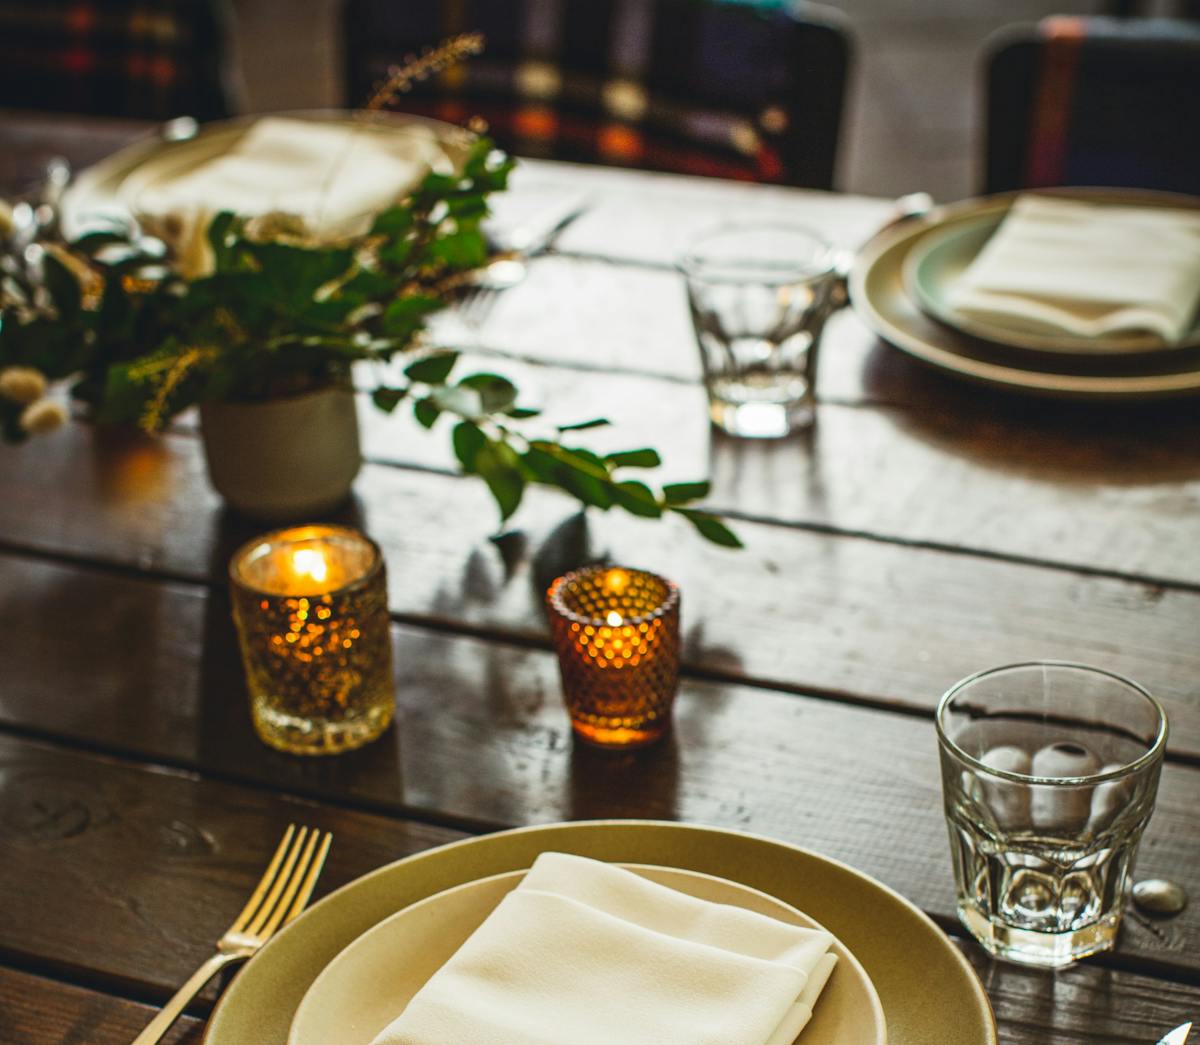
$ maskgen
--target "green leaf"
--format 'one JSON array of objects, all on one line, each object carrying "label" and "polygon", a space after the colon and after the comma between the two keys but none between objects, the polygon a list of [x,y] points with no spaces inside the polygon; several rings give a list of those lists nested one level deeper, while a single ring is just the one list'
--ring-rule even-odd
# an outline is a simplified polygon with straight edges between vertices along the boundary
[{"label": "green leaf", "polygon": [[661,464],[661,459],[658,453],[650,447],[636,450],[623,451],[605,455],[604,460],[613,467],[655,468]]},{"label": "green leaf", "polygon": [[612,489],[617,504],[633,514],[644,517],[657,518],[661,516],[663,510],[653,492],[643,483],[631,480],[615,483]]},{"label": "green leaf", "polygon": [[373,269],[361,268],[340,287],[339,294],[358,299],[371,300],[386,297],[396,286],[396,281],[391,277]]},{"label": "green leaf", "polygon": [[64,319],[73,319],[81,312],[82,294],[80,285],[74,274],[52,254],[47,251],[43,256],[43,270],[46,286],[50,293],[56,307]]},{"label": "green leaf", "polygon": [[465,418],[477,418],[483,413],[480,396],[475,390],[459,386],[436,386],[431,394],[430,398],[440,409],[454,413]]},{"label": "green leaf", "polygon": [[601,427],[610,425],[611,423],[607,418],[595,418],[588,420],[570,424],[557,426],[559,432],[579,431]]},{"label": "green leaf", "polygon": [[507,520],[516,510],[522,499],[525,487],[525,480],[518,466],[517,454],[505,443],[485,440],[475,456],[475,467],[488,486],[500,509],[502,521]]},{"label": "green leaf", "polygon": [[391,414],[407,394],[407,389],[391,387],[379,387],[372,392],[372,398],[375,405],[386,413]]},{"label": "green leaf", "polygon": [[215,216],[210,223],[207,232],[208,241],[214,255],[215,265],[215,270],[219,272],[225,270],[231,264],[234,252],[229,240],[229,234],[237,219],[234,213],[227,211],[222,211]]},{"label": "green leaf", "polygon": [[115,244],[129,244],[129,238],[126,234],[110,229],[97,229],[85,233],[73,241],[71,247],[90,253],[97,251],[103,247]]},{"label": "green leaf", "polygon": [[473,423],[468,421],[462,421],[453,428],[452,441],[455,454],[462,466],[465,473],[471,474],[477,471],[476,463],[479,453],[487,443],[487,438],[481,429]]},{"label": "green leaf", "polygon": [[421,425],[427,429],[431,429],[443,410],[430,399],[424,398],[414,402],[414,416]]},{"label": "green leaf", "polygon": [[673,506],[704,498],[710,493],[710,482],[704,481],[702,482],[690,482],[664,485],[663,494],[667,504]]},{"label": "green leaf", "polygon": [[442,303],[437,299],[426,295],[412,294],[398,298],[390,303],[385,310],[381,322],[383,332],[393,338],[408,340],[421,330],[426,316],[442,307]]},{"label": "green leaf", "polygon": [[491,373],[475,373],[461,379],[458,383],[459,387],[472,389],[479,394],[481,408],[484,413],[505,413],[516,403],[517,389],[511,381],[503,376]]},{"label": "green leaf", "polygon": [[475,228],[461,228],[454,232],[438,237],[429,244],[428,251],[431,259],[443,262],[450,270],[460,271],[479,267],[486,263],[488,255],[486,242],[482,234]]},{"label": "green leaf", "polygon": [[673,509],[688,519],[702,536],[711,542],[724,547],[735,548],[740,548],[744,547],[741,541],[721,520],[710,514],[690,509],[683,509],[677,508]]},{"label": "green leaf", "polygon": [[540,416],[541,412],[539,409],[518,407],[515,406],[506,411],[507,415],[515,419],[525,419]]},{"label": "green leaf", "polygon": [[432,385],[442,385],[453,369],[459,357],[457,352],[446,352],[429,356],[418,360],[409,365],[404,372],[409,379]]},{"label": "green leaf", "polygon": [[370,236],[385,235],[391,237],[396,237],[405,233],[413,226],[413,214],[409,207],[402,205],[397,205],[379,213],[374,220],[370,229]]}]

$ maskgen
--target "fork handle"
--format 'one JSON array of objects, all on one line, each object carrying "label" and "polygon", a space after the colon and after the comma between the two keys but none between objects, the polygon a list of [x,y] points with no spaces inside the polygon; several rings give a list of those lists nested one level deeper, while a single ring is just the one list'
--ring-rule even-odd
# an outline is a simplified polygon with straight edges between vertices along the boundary
[{"label": "fork handle", "polygon": [[201,990],[218,971],[230,964],[244,959],[246,955],[231,953],[216,953],[201,965],[159,1012],[133,1042],[132,1045],[156,1045],[183,1011],[187,1005]]}]

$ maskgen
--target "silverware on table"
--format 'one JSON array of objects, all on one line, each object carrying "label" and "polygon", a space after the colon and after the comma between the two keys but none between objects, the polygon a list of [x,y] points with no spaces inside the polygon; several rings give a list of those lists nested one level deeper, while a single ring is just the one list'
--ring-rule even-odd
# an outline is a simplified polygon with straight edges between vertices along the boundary
[{"label": "silverware on table", "polygon": [[321,871],[332,841],[332,833],[289,825],[269,865],[243,910],[217,943],[217,952],[197,970],[137,1037],[131,1045],[154,1045],[159,1042],[187,1005],[217,972],[226,966],[253,956],[277,930],[289,923],[305,908]]},{"label": "silverware on table", "polygon": [[1193,1023],[1189,1022],[1180,1026],[1169,1032],[1157,1042],[1157,1045],[1183,1045],[1187,1040]]},{"label": "silverware on table", "polygon": [[519,284],[527,274],[527,261],[550,252],[558,239],[588,208],[582,203],[565,210],[559,219],[546,229],[537,229],[533,223],[518,225],[504,234],[500,253],[478,271],[464,289],[456,307],[458,314],[468,326],[477,331],[483,324],[501,292]]}]

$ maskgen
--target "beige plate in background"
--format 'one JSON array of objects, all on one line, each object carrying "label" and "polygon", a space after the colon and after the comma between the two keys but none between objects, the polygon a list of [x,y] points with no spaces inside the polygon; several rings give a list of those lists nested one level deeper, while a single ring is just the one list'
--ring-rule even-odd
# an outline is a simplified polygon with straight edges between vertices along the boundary
[{"label": "beige plate in background", "polygon": [[413,128],[435,134],[448,164],[460,163],[472,138],[470,133],[454,125],[420,117],[385,113],[360,114],[342,110],[315,110],[253,115],[201,125],[194,135],[178,140],[169,140],[157,134],[135,142],[80,173],[63,198],[63,226],[67,237],[75,236],[93,219],[100,216],[130,217],[130,204],[148,183],[157,182],[219,155],[233,144],[263,115],[280,116],[355,127],[373,134],[394,135]]},{"label": "beige plate in background", "polygon": [[[328,965],[305,995],[291,1026],[288,1045],[367,1045],[404,1010],[410,1000],[483,922],[503,898],[525,878],[524,870],[487,877],[446,890],[400,911],[355,940]],[[832,947],[839,960],[803,1033],[803,1045],[887,1045],[886,1024],[878,996],[860,964],[839,940]],[[740,907],[804,928],[822,929],[815,921],[778,900],[756,890],[704,874],[678,869],[629,864],[625,867],[649,879],[700,899]]]},{"label": "beige plate in background", "polygon": [[[904,268],[911,251],[929,231],[1009,207],[1014,194],[965,201],[936,209],[923,219],[906,222],[883,231],[858,254],[849,282],[851,300],[857,313],[878,336],[913,356],[946,371],[993,386],[1054,396],[1102,399],[1136,399],[1200,393],[1200,351],[1190,349],[1105,359],[1063,356],[1057,359],[1042,353],[1024,353],[964,334],[926,314],[905,287]],[[1195,198],[1170,194],[1113,190],[1061,189],[1053,194],[1081,199],[1168,206],[1197,206]]]},{"label": "beige plate in background", "polygon": [[[529,867],[542,851],[563,851],[610,862],[648,864],[702,872],[759,890],[809,915],[836,936],[859,960],[876,989],[886,1018],[889,1045],[997,1045],[996,1028],[986,993],[968,962],[951,942],[921,911],[885,886],[844,865],[799,848],[748,834],[699,826],[653,821],[595,821],[530,827],[473,838],[411,856],[358,879],[322,900],[270,941],[231,983],[214,1012],[204,1039],[207,1045],[286,1045],[292,1019],[306,991],[335,956],[360,935],[408,905],[465,882]],[[931,873],[951,874],[949,867],[931,867]]]}]

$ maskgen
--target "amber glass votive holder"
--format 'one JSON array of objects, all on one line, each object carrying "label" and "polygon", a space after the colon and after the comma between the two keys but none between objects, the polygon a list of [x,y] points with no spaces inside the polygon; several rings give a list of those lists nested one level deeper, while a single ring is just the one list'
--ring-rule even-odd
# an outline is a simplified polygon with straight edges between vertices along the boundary
[{"label": "amber glass votive holder", "polygon": [[385,565],[378,545],[357,530],[333,525],[307,525],[274,531],[248,542],[233,555],[230,565],[233,612],[243,659],[254,727],[264,743],[286,752],[304,755],[332,754],[357,748],[377,738],[388,727],[395,711]]},{"label": "amber glass votive holder", "polygon": [[558,656],[565,701],[575,733],[586,742],[605,747],[626,748],[651,744],[666,734],[678,685],[680,597],[677,585],[653,573],[620,567],[596,566],[569,573],[555,580],[548,590],[547,597],[554,645]]}]

